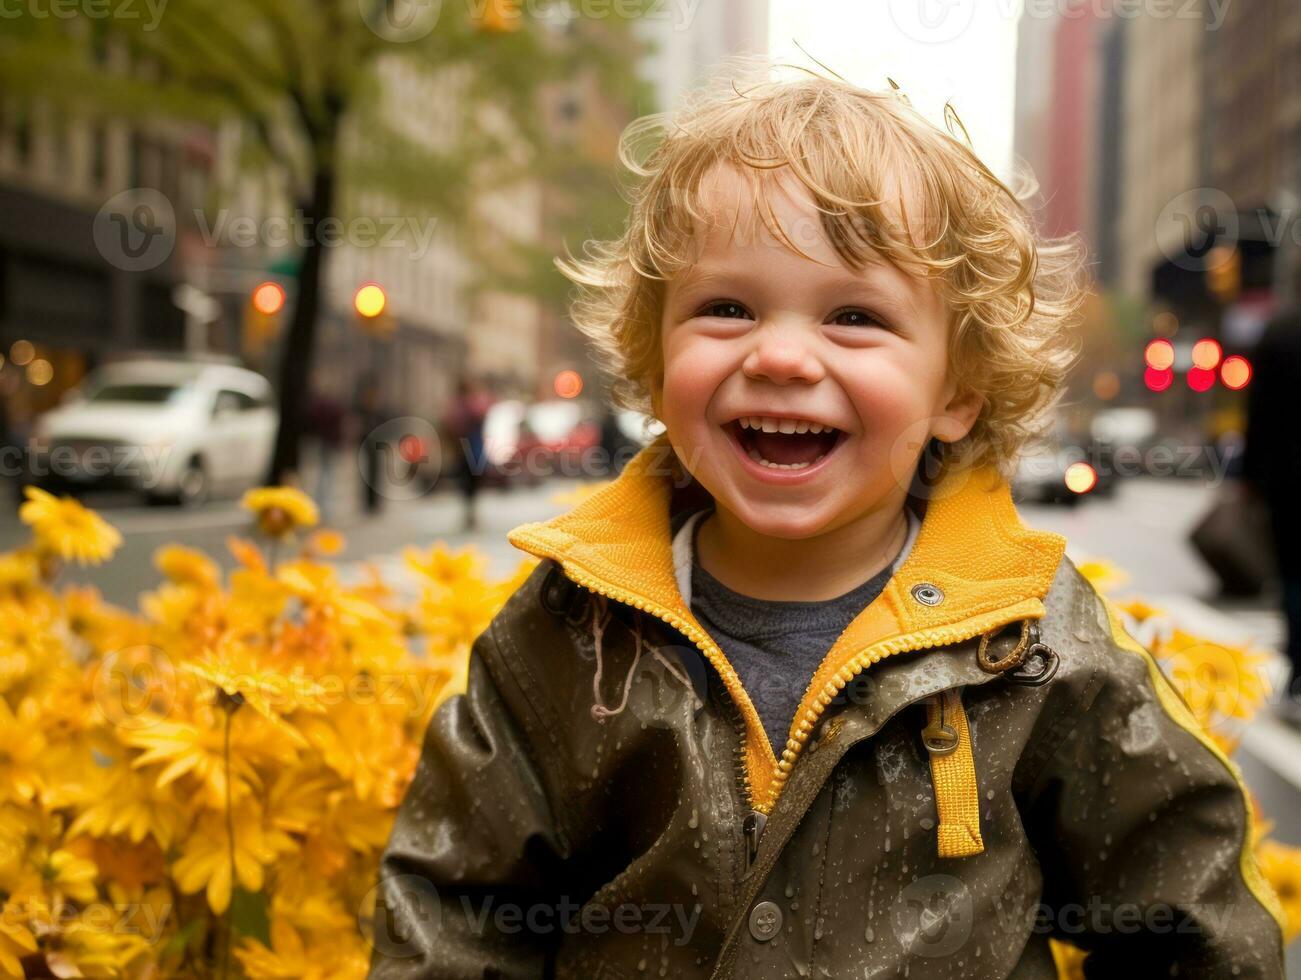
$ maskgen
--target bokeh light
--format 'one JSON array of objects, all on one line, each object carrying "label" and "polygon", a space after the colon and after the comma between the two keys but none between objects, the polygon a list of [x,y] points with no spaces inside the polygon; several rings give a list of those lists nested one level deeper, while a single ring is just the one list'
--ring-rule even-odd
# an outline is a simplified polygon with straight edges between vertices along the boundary
[{"label": "bokeh light", "polygon": [[260,313],[268,316],[276,314],[284,307],[286,297],[284,289],[276,282],[268,281],[262,283],[255,288],[252,295],[252,303],[255,310]]},{"label": "bokeh light", "polygon": [[1119,395],[1121,388],[1121,382],[1119,376],[1113,371],[1101,371],[1094,376],[1092,388],[1095,397],[1103,401],[1111,401]]},{"label": "bokeh light", "polygon": [[28,381],[35,386],[43,386],[51,381],[54,375],[53,365],[47,360],[42,358],[35,358],[27,366],[26,373]]},{"label": "bokeh light", "polygon": [[1160,370],[1148,366],[1144,376],[1144,382],[1147,388],[1154,392],[1164,391],[1170,387],[1173,382],[1174,374],[1172,370],[1168,368]]},{"label": "bokeh light", "polygon": [[1209,371],[1213,371],[1220,363],[1222,356],[1222,347],[1216,340],[1209,338],[1203,338],[1193,345],[1191,353],[1193,368]]},{"label": "bokeh light", "polygon": [[1250,362],[1244,357],[1240,355],[1234,355],[1225,359],[1220,368],[1221,379],[1226,388],[1233,390],[1239,390],[1246,387],[1251,380],[1252,370]]},{"label": "bokeh light", "polygon": [[1169,311],[1163,311],[1154,317],[1152,326],[1153,330],[1158,336],[1165,337],[1171,337],[1179,330],[1179,321],[1175,314]]},{"label": "bokeh light", "polygon": [[1095,468],[1087,462],[1078,461],[1065,468],[1064,480],[1068,489],[1077,494],[1089,493],[1097,484],[1097,474]]},{"label": "bokeh light", "polygon": [[30,363],[35,356],[35,349],[33,344],[29,340],[21,339],[14,342],[10,349],[10,360],[16,365],[21,367]]},{"label": "bokeh light", "polygon": [[1214,370],[1198,367],[1194,367],[1189,370],[1187,377],[1188,384],[1191,389],[1198,392],[1204,392],[1209,390],[1214,386],[1216,379],[1216,374]]},{"label": "bokeh light", "polygon": [[376,283],[366,283],[357,290],[354,296],[354,308],[359,315],[368,318],[375,318],[382,314],[386,306],[386,294],[382,287]]},{"label": "bokeh light", "polygon": [[555,378],[554,387],[555,394],[562,398],[573,398],[578,396],[583,388],[583,381],[581,376],[576,370],[570,369],[559,371]]},{"label": "bokeh light", "polygon": [[1150,342],[1145,349],[1145,362],[1149,368],[1158,371],[1165,371],[1173,366],[1175,358],[1174,346],[1169,340],[1158,339]]}]

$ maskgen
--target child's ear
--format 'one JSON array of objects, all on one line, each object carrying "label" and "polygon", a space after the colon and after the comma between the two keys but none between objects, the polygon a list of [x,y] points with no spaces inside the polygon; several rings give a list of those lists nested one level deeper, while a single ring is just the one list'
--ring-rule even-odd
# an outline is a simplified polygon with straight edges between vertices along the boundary
[{"label": "child's ear", "polygon": [[932,435],[944,443],[956,443],[969,433],[979,415],[984,403],[984,397],[974,390],[954,386],[945,405],[933,420]]}]

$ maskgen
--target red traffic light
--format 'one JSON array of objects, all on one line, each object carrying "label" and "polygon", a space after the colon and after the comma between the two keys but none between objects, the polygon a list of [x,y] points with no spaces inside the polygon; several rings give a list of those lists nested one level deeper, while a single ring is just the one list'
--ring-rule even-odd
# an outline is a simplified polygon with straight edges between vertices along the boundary
[{"label": "red traffic light", "polygon": [[1189,387],[1196,392],[1204,392],[1209,390],[1214,386],[1216,379],[1216,374],[1214,370],[1198,367],[1193,367],[1188,371],[1187,380]]},{"label": "red traffic light", "polygon": [[1167,390],[1173,384],[1174,374],[1172,369],[1168,368],[1161,370],[1149,366],[1144,373],[1144,382],[1147,388],[1155,393]]}]

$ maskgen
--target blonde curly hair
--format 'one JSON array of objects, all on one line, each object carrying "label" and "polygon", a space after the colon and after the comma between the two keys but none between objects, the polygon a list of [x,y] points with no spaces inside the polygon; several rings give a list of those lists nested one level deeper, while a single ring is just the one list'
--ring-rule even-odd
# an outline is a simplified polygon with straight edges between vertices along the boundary
[{"label": "blonde curly hair", "polygon": [[950,312],[949,371],[961,389],[978,394],[983,406],[968,436],[944,450],[947,459],[1008,469],[1027,440],[1037,432],[1061,390],[1077,351],[1072,328],[1084,295],[1083,250],[1076,238],[1040,240],[1024,202],[1038,189],[1027,175],[1013,191],[976,157],[952,108],[946,107],[947,132],[929,123],[897,89],[875,93],[813,72],[778,78],[767,65],[733,64],[677,112],[641,117],[626,128],[620,141],[619,158],[632,175],[630,219],[622,236],[584,244],[583,256],[558,258],[555,264],[578,288],[571,311],[575,324],[593,343],[597,357],[614,378],[612,394],[618,405],[654,414],[652,392],[662,375],[661,318],[665,283],[690,265],[701,222],[707,220],[701,192],[705,176],[718,164],[730,165],[751,178],[757,210],[779,241],[803,254],[769,218],[767,175],[783,169],[806,187],[819,211],[823,233],[849,268],[858,269],[876,255],[914,275],[933,279]]}]

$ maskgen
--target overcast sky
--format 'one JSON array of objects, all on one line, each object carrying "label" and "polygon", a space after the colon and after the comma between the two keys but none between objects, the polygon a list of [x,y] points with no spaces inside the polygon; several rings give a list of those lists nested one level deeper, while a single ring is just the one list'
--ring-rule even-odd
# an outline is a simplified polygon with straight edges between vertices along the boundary
[{"label": "overcast sky", "polygon": [[1011,159],[1017,4],[1012,0],[771,0],[770,49],[776,59],[797,64],[810,64],[795,44],[851,82],[870,88],[885,88],[887,76],[898,84],[916,107],[933,120],[941,120],[944,101],[952,101],[982,158],[1001,175],[1006,175]]}]

